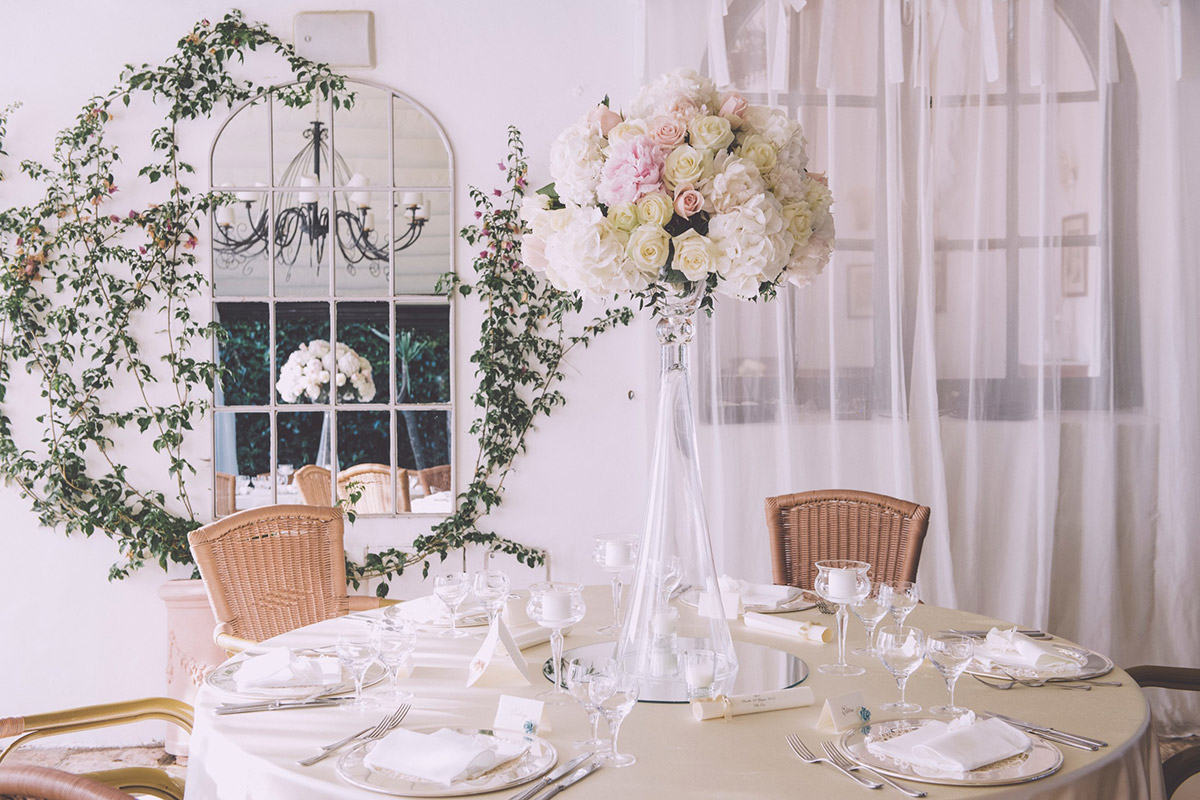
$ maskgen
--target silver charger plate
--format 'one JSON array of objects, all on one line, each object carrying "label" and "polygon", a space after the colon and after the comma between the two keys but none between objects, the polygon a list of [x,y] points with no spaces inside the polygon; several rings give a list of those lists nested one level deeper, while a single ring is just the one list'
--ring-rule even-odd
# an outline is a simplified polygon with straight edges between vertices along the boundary
[{"label": "silver charger plate", "polygon": [[[355,687],[353,679],[346,680],[339,684],[323,688],[315,685],[300,685],[262,689],[244,692],[237,689],[236,677],[244,660],[226,662],[205,676],[205,682],[210,686],[224,693],[251,700],[260,699],[268,700],[306,697],[320,690],[327,695],[340,694],[353,691]],[[381,682],[388,674],[384,667],[375,661],[368,669],[364,681],[364,688]]]},{"label": "silver charger plate", "polygon": [[[801,590],[795,598],[777,607],[759,605],[751,603],[744,603],[744,609],[751,612],[768,614],[787,613],[808,610],[816,607],[817,603],[809,599]],[[693,608],[699,608],[699,589],[690,589],[679,595],[679,601],[684,604]]]},{"label": "silver charger plate", "polygon": [[1078,672],[1066,674],[1057,671],[1023,667],[1005,667],[1005,672],[994,666],[986,668],[973,658],[965,670],[971,674],[1003,680],[1009,680],[1010,675],[1021,679],[1057,681],[1071,681],[1092,679],[1106,674],[1114,668],[1114,663],[1108,656],[1080,647],[1062,644],[1053,644],[1054,649],[1064,656],[1077,662],[1080,667]]},{"label": "silver charger plate", "polygon": [[958,786],[993,786],[1029,782],[1045,777],[1057,771],[1063,763],[1063,756],[1060,750],[1050,742],[1031,736],[1032,744],[1028,750],[1010,758],[963,773],[939,773],[927,770],[920,771],[906,762],[872,754],[867,748],[867,742],[890,739],[928,724],[934,718],[911,718],[879,721],[844,733],[840,741],[841,747],[853,761],[889,776],[932,784]]},{"label": "silver charger plate", "polygon": [[[553,745],[539,737],[510,732],[461,728],[453,729],[464,734],[486,734],[511,741],[525,741],[530,747],[521,757],[505,763],[469,781],[446,785],[408,776],[398,772],[371,769],[364,762],[366,756],[377,742],[366,742],[343,754],[336,765],[337,772],[344,780],[358,787],[385,794],[419,797],[453,797],[487,793],[517,786],[545,775],[557,762],[557,753]],[[440,728],[427,728],[420,731],[430,733]]]}]

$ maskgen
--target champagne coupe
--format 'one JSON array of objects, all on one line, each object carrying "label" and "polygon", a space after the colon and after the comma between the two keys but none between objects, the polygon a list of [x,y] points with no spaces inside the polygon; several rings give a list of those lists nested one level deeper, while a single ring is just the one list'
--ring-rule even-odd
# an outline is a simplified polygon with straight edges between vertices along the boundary
[{"label": "champagne coupe", "polygon": [[967,713],[967,709],[955,705],[954,698],[956,682],[974,655],[974,642],[970,637],[957,634],[939,633],[927,637],[927,657],[945,680],[949,696],[948,705],[931,707],[930,711],[935,714],[957,716]]},{"label": "champagne coupe", "polygon": [[875,656],[874,635],[880,621],[888,614],[890,609],[889,590],[884,582],[873,582],[867,595],[850,606],[852,611],[862,624],[867,634],[867,643],[865,647],[857,648],[851,652],[857,655]]},{"label": "champagne coupe", "polygon": [[880,709],[901,714],[911,714],[921,711],[921,706],[906,702],[905,691],[908,678],[921,664],[925,656],[925,638],[921,629],[905,626],[885,626],[879,629],[876,640],[876,649],[878,658],[896,679],[900,695],[899,702],[881,704]]},{"label": "champagne coupe", "polygon": [[598,705],[608,724],[611,741],[607,751],[598,756],[599,760],[609,767],[623,767],[636,763],[636,757],[631,754],[622,754],[618,752],[618,738],[620,726],[637,701],[639,693],[639,682],[636,676],[627,673],[614,662],[610,662],[589,681],[589,693],[592,701]]},{"label": "champagne coupe", "polygon": [[919,602],[919,594],[916,584],[910,581],[894,580],[885,583],[886,590],[881,597],[886,597],[893,620],[897,626],[903,626],[905,620]]},{"label": "champagne coupe", "polygon": [[472,590],[476,598],[486,611],[488,616],[489,627],[494,627],[501,610],[505,604],[509,595],[510,579],[506,572],[499,570],[478,570],[473,574],[472,583]]},{"label": "champagne coupe", "polygon": [[546,703],[560,705],[570,701],[571,693],[562,686],[562,667],[563,629],[571,626],[583,619],[586,609],[582,596],[582,585],[577,583],[551,581],[534,584],[530,587],[531,596],[527,604],[527,615],[539,625],[551,629],[552,665],[554,688],[536,696]]},{"label": "champagne coupe", "polygon": [[862,600],[870,592],[871,582],[867,574],[872,567],[868,563],[850,560],[829,560],[816,562],[818,574],[814,582],[814,588],[818,595],[827,601],[837,605],[838,641],[838,663],[821,665],[818,670],[828,674],[851,676],[865,674],[865,669],[859,666],[847,664],[845,660],[845,644],[848,620],[847,606]]},{"label": "champagne coupe", "polygon": [[391,678],[391,690],[388,696],[389,700],[399,702],[410,700],[414,697],[411,692],[404,691],[399,688],[399,677],[402,670],[410,674],[410,670],[404,670],[405,666],[411,664],[411,657],[416,647],[416,630],[414,624],[406,618],[392,616],[380,620],[373,626],[373,637],[379,661],[388,671]]},{"label": "champagne coupe", "polygon": [[355,698],[353,703],[344,707],[355,712],[376,709],[379,704],[363,697],[363,686],[366,673],[377,656],[375,645],[370,636],[362,633],[338,635],[335,646],[335,651],[342,667],[352,675],[355,685]]},{"label": "champagne coupe", "polygon": [[448,610],[450,615],[451,627],[438,635],[445,638],[460,638],[466,636],[466,633],[457,629],[457,616],[458,608],[470,593],[471,585],[466,572],[452,572],[435,576],[434,587],[435,594]]},{"label": "champagne coupe", "polygon": [[592,736],[587,740],[572,743],[579,749],[597,752],[608,744],[599,737],[599,723],[601,716],[600,705],[591,700],[590,683],[595,671],[588,662],[573,660],[564,665],[565,683],[572,696],[579,702],[587,714]]},{"label": "champagne coupe", "polygon": [[594,562],[612,575],[613,609],[613,623],[599,628],[597,632],[603,634],[615,634],[620,631],[622,622],[621,609],[621,573],[632,568],[636,560],[637,542],[636,537],[629,535],[596,537],[592,555]]}]

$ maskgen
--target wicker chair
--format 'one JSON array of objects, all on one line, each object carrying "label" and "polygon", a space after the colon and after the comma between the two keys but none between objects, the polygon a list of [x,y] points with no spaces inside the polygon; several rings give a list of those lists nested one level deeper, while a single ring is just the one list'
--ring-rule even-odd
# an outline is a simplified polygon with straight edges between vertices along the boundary
[{"label": "wicker chair", "polygon": [[426,496],[442,491],[449,491],[451,487],[451,465],[440,465],[424,469],[418,470],[418,478]]},{"label": "wicker chair", "polygon": [[853,559],[872,563],[874,580],[915,580],[930,511],[928,507],[878,494],[849,490],[827,490],[798,493],[766,499],[767,528],[770,536],[774,582],[812,590],[817,571],[813,563],[827,559]]},{"label": "wicker chair", "polygon": [[[391,470],[389,465],[366,463],[356,465],[338,473],[337,479],[338,497],[343,500],[349,501],[349,485],[353,482],[360,484],[361,495],[354,507],[355,512],[369,514],[393,514],[392,495],[389,485],[391,480]],[[400,511],[406,512],[411,511],[411,503],[407,470],[397,469],[396,482],[400,488]]]},{"label": "wicker chair", "polygon": [[219,518],[236,512],[236,476],[216,471],[214,484],[215,514]]},{"label": "wicker chair", "polygon": [[[1151,665],[1145,665],[1128,668],[1126,672],[1143,688],[1162,688],[1189,691],[1200,691],[1200,669]],[[1167,797],[1171,797],[1180,786],[1191,777],[1200,773],[1200,745],[1196,745],[1170,756],[1163,764],[1164,786]]]},{"label": "wicker chair", "polygon": [[311,464],[302,467],[293,474],[293,480],[298,486],[302,501],[305,505],[316,506],[330,506],[332,502],[331,491],[331,475],[330,470]]},{"label": "wicker chair", "polygon": [[[102,771],[80,776],[45,768],[22,766],[0,766],[0,796],[12,795],[53,800],[128,798],[127,792],[173,800],[181,800],[184,793],[184,782],[159,769],[139,767]],[[167,720],[190,733],[193,722],[193,708],[176,699],[159,697],[85,707],[22,717],[0,718],[0,738],[16,737],[0,754],[1,761],[23,743],[38,738],[154,719]]]}]

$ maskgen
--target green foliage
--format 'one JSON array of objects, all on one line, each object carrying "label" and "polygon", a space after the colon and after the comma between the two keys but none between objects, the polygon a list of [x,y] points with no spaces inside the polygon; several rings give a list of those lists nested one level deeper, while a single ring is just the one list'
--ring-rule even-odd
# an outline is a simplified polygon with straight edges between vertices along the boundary
[{"label": "green foliage", "polygon": [[[427,576],[433,558],[444,560],[451,551],[473,543],[512,555],[530,567],[544,562],[544,553],[479,527],[480,520],[501,503],[505,480],[516,458],[526,450],[526,437],[537,421],[566,402],[560,389],[564,361],[574,350],[586,348],[597,334],[631,321],[634,312],[628,307],[612,308],[570,333],[583,306],[578,294],[559,291],[520,264],[520,238],[524,231],[518,210],[526,188],[527,166],[519,131],[509,127],[509,155],[501,166],[507,178],[507,191],[486,192],[471,186],[478,223],[463,228],[459,235],[471,246],[481,248],[473,265],[476,279],[471,283],[452,273],[444,275],[438,287],[446,293],[477,297],[484,310],[479,347],[471,358],[480,385],[471,398],[479,413],[469,429],[481,446],[469,485],[458,495],[456,511],[415,541],[411,551],[389,550],[370,554],[364,564],[348,564],[348,574],[355,587],[363,579],[403,574],[406,569],[419,565]],[[382,597],[388,592],[386,581],[377,590]]]},{"label": "green foliage", "polygon": [[[214,24],[202,20],[178,44],[176,52],[161,66],[126,67],[114,89],[87,102],[73,124],[56,137],[52,164],[22,161],[20,171],[43,187],[41,200],[0,212],[0,403],[12,406],[8,393],[16,368],[28,372],[40,387],[39,398],[21,397],[22,405],[37,404],[37,445],[20,444],[10,416],[0,414],[0,472],[29,498],[42,524],[88,535],[99,532],[116,540],[123,558],[110,569],[110,578],[121,578],[147,561],[192,563],[185,535],[198,526],[186,479],[196,471],[182,456],[182,442],[211,406],[207,395],[217,376],[217,365],[199,353],[218,328],[195,320],[191,310],[207,288],[194,253],[203,216],[232,197],[193,191],[186,183],[195,168],[180,159],[178,125],[208,116],[215,108],[265,95],[271,89],[232,77],[227,68],[261,46],[286,59],[298,83],[274,92],[288,106],[304,106],[317,94],[338,106],[351,103],[341,77],[296,55],[292,47],[235,11]],[[118,147],[108,139],[115,108],[129,105],[140,94],[164,112],[164,124],[151,131],[152,160],[132,174],[125,173]],[[131,483],[127,467],[113,459],[117,430],[138,432],[162,462],[173,483],[171,499],[162,491],[140,489]],[[120,185],[136,182],[143,178],[160,197],[140,209],[120,202]],[[168,352],[160,357],[148,356],[133,332],[146,319],[153,321]],[[132,390],[139,400],[130,407],[115,408],[113,395]],[[0,111],[0,153],[9,115]]]}]

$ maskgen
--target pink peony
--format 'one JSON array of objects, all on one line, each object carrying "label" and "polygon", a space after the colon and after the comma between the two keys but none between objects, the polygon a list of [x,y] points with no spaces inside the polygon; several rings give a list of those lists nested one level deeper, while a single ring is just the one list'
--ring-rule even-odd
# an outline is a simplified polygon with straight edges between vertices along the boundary
[{"label": "pink peony", "polygon": [[747,100],[742,96],[735,92],[729,92],[722,96],[718,116],[722,117],[729,120],[732,128],[737,128],[741,126],[743,120],[742,118],[747,108],[748,104]]},{"label": "pink peony", "polygon": [[682,143],[687,132],[687,126],[677,118],[669,115],[663,115],[655,118],[651,124],[650,137],[659,145],[663,147],[674,147]]},{"label": "pink peony", "polygon": [[598,129],[603,136],[607,137],[612,128],[623,120],[621,116],[603,104],[598,104],[587,116],[587,123],[589,127]]},{"label": "pink peony", "polygon": [[674,205],[675,212],[681,217],[688,218],[702,210],[704,200],[700,192],[696,191],[691,183],[685,183],[677,186],[675,190]]},{"label": "pink peony", "polygon": [[606,160],[603,166],[596,194],[600,202],[609,207],[635,202],[644,195],[662,189],[661,183],[664,158],[662,151],[648,135],[637,135],[628,137],[622,137],[610,145]]}]

